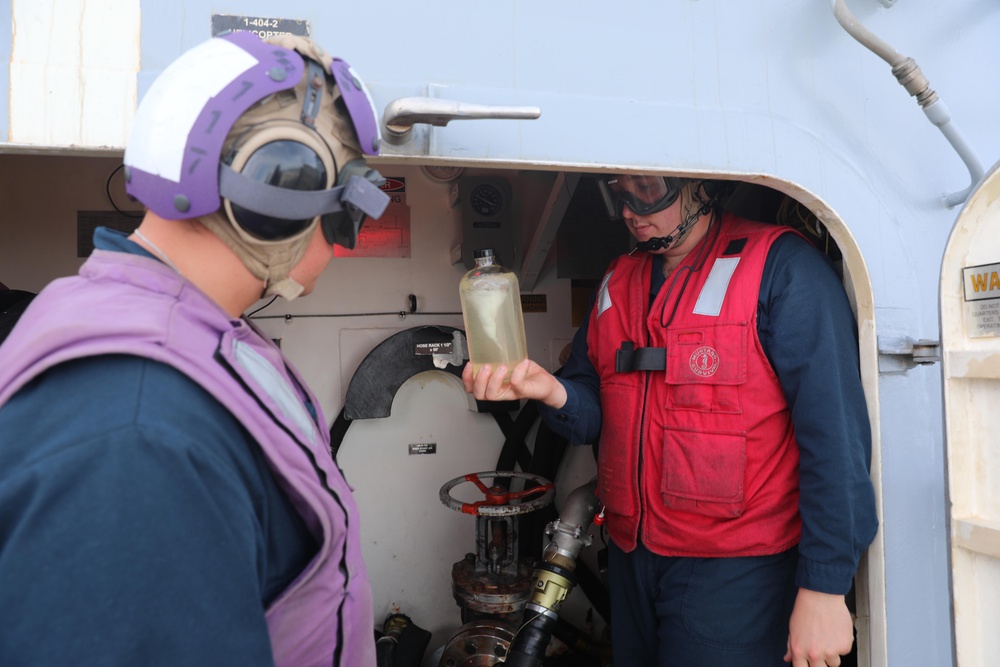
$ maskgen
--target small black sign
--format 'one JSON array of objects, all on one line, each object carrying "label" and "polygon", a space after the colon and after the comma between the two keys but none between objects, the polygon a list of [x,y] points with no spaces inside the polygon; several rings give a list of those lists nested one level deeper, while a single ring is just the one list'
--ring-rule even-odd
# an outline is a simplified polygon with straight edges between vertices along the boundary
[{"label": "small black sign", "polygon": [[436,443],[414,443],[408,445],[410,455],[432,454],[436,454]]},{"label": "small black sign", "polygon": [[418,356],[426,355],[441,354],[449,355],[453,353],[453,342],[449,341],[447,342],[441,342],[419,343],[415,344],[414,354]]},{"label": "small black sign", "polygon": [[251,32],[263,38],[286,34],[297,35],[307,37],[311,34],[308,22],[304,20],[300,20],[260,17],[213,14],[211,18],[211,35],[214,37],[230,31],[242,31]]},{"label": "small black sign", "polygon": [[525,313],[542,313],[547,312],[547,295],[544,294],[532,295],[520,294],[521,299],[522,311]]}]

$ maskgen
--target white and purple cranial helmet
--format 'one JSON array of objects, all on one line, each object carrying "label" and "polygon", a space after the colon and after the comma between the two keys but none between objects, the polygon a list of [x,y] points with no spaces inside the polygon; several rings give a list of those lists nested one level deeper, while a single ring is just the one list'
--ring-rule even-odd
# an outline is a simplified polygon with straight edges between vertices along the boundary
[{"label": "white and purple cranial helmet", "polygon": [[316,225],[321,225],[326,241],[353,248],[365,216],[380,217],[389,199],[378,187],[384,179],[366,164],[362,155],[377,155],[381,139],[375,110],[368,90],[345,61],[330,57],[310,39],[284,35],[264,41],[248,32],[233,32],[209,40],[180,55],[154,82],[138,107],[124,161],[127,193],[165,219],[199,218],[240,254],[250,270],[268,283],[268,292],[295,298],[295,289],[271,289],[301,257]]}]

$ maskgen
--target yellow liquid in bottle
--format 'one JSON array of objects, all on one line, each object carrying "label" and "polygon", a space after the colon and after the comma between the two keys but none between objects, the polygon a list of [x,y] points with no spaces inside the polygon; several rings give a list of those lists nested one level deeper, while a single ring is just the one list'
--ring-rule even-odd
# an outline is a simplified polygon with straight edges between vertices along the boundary
[{"label": "yellow liquid in bottle", "polygon": [[474,269],[461,280],[460,294],[470,359],[477,374],[483,364],[490,364],[494,371],[502,364],[508,366],[508,377],[514,366],[528,356],[519,289],[515,275],[509,272],[479,272]]}]

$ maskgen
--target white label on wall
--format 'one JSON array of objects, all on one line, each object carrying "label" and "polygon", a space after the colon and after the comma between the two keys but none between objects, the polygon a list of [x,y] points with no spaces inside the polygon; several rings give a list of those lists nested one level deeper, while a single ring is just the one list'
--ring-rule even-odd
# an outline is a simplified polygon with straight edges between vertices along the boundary
[{"label": "white label on wall", "polygon": [[964,295],[966,322],[966,334],[970,337],[983,337],[1000,335],[1000,263],[963,268]]}]

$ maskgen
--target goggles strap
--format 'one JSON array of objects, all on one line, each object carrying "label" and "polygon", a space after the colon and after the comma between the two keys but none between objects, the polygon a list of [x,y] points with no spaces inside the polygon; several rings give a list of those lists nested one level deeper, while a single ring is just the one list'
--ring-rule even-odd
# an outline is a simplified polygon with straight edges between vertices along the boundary
[{"label": "goggles strap", "polygon": [[375,219],[382,215],[390,198],[374,184],[365,178],[351,177],[346,185],[339,185],[326,190],[304,191],[288,189],[259,182],[241,174],[222,162],[220,166],[219,190],[221,196],[255,213],[288,220],[306,219],[343,210],[346,201]]}]

